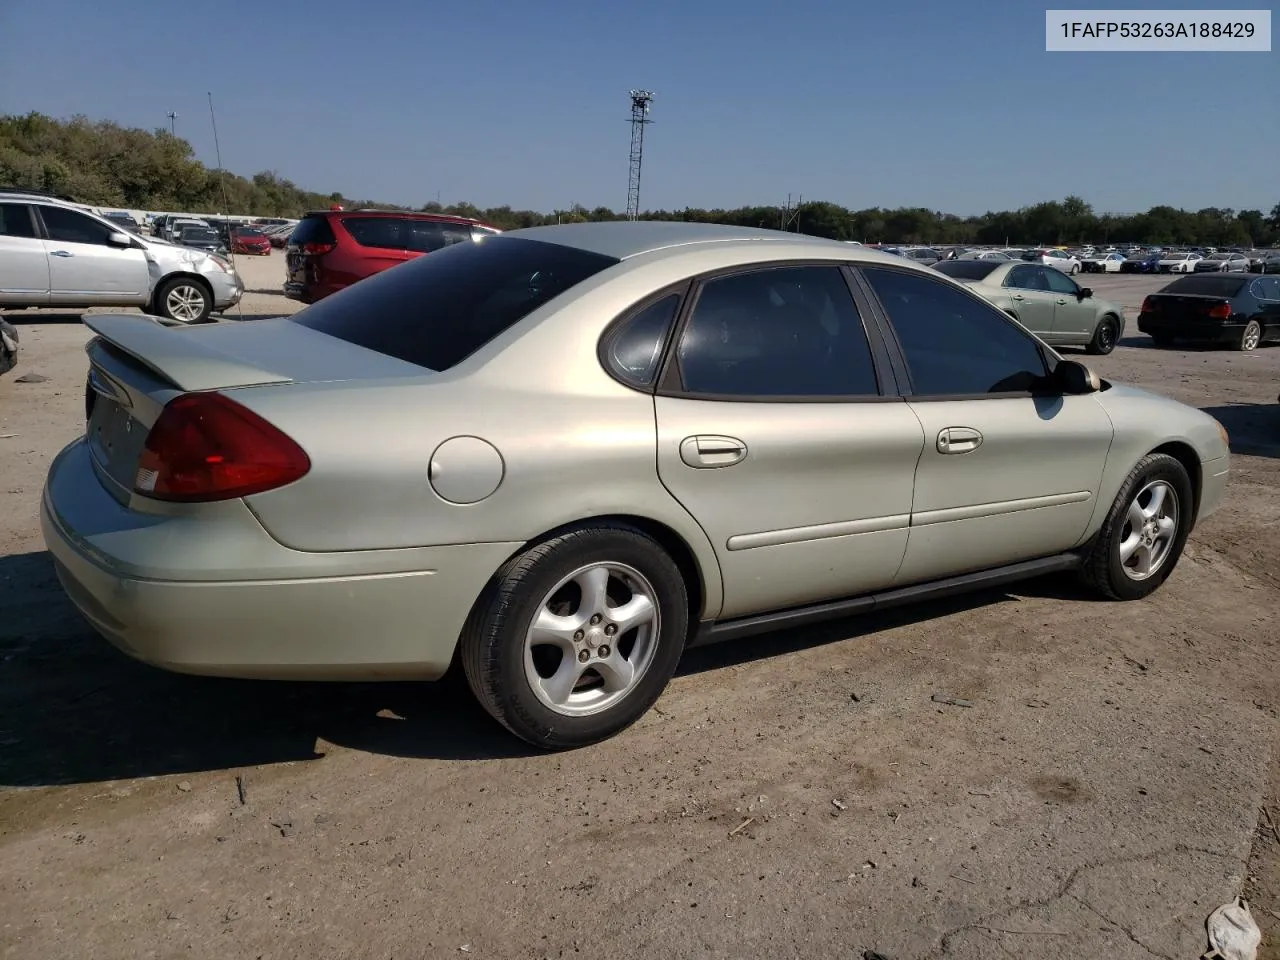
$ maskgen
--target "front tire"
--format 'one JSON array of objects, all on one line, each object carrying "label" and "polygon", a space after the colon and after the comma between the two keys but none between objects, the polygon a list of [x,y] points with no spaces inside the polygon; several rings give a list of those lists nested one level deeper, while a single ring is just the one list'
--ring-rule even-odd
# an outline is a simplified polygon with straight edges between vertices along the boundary
[{"label": "front tire", "polygon": [[657,542],[635,528],[620,523],[571,529],[534,546],[505,564],[472,609],[460,640],[462,664],[470,687],[482,706],[511,733],[541,749],[576,748],[603,740],[627,728],[649,710],[668,683],[684,651],[689,619],[687,585],[675,563]]},{"label": "front tire", "polygon": [[1073,265],[1068,273],[1072,276],[1077,275],[1080,271],[1079,265]]},{"label": "front tire", "polygon": [[186,277],[177,277],[164,281],[158,288],[153,301],[153,309],[156,314],[185,324],[199,324],[207,321],[213,309],[213,300],[211,292],[199,281]]},{"label": "front tire", "polygon": [[1081,571],[1081,578],[1087,586],[1112,600],[1137,600],[1152,594],[1171,574],[1183,550],[1193,522],[1194,500],[1191,482],[1186,470],[1178,460],[1165,454],[1150,454],[1137,463],[1122,485]]},{"label": "front tire", "polygon": [[1252,352],[1257,348],[1261,340],[1261,336],[1262,332],[1260,324],[1255,320],[1250,320],[1242,332],[1238,348],[1242,352]]},{"label": "front tire", "polygon": [[1093,338],[1086,347],[1087,353],[1095,355],[1107,355],[1113,352],[1117,344],[1119,332],[1118,324],[1114,317],[1108,315],[1103,317],[1096,327]]}]

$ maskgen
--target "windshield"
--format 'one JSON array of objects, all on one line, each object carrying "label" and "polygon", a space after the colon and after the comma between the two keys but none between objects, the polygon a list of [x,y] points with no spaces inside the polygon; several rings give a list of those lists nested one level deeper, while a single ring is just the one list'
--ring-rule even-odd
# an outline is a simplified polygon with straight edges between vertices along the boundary
[{"label": "windshield", "polygon": [[235,232],[237,236],[248,237],[261,237],[265,235],[260,230],[248,228],[238,228]]},{"label": "windshield", "polygon": [[1215,254],[1210,256],[1206,259],[1214,261],[1224,261],[1229,259],[1229,256],[1225,254]]},{"label": "windshield", "polygon": [[523,239],[495,237],[454,245],[367,278],[294,314],[293,322],[352,344],[436,371],[446,371],[563,292],[619,262],[613,258],[561,245]]},{"label": "windshield", "polygon": [[181,234],[182,239],[187,242],[196,241],[218,241],[218,234],[212,229],[200,227],[193,228],[188,227],[182,229]]},{"label": "windshield", "polygon": [[975,259],[968,260],[959,259],[948,261],[941,261],[932,267],[939,272],[959,280],[981,280],[985,278],[1001,265],[1000,261]]}]

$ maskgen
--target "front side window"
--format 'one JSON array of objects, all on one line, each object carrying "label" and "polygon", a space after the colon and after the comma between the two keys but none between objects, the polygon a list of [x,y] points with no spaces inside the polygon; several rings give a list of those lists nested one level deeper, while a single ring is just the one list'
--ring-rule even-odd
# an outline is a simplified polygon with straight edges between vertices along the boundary
[{"label": "front side window", "polygon": [[80,243],[106,245],[108,236],[113,232],[112,228],[80,213],[60,207],[42,206],[40,212],[51,240],[64,243]]},{"label": "front side window", "polygon": [[1044,270],[1043,273],[1048,286],[1051,292],[1064,295],[1077,296],[1079,291],[1079,286],[1064,273],[1058,270]]},{"label": "front side window", "polygon": [[355,345],[435,371],[447,370],[559,295],[618,262],[613,258],[561,245],[523,239],[496,237],[481,243],[454,244],[434,254],[373,275],[294,314],[291,321]]},{"label": "front side window", "polygon": [[695,394],[759,398],[877,396],[877,381],[866,331],[839,266],[802,266],[765,269],[708,280],[703,286],[680,340],[678,355],[679,368],[685,391]]},{"label": "front side window", "polygon": [[998,309],[942,281],[881,268],[863,268],[863,273],[875,291],[897,333],[912,380],[914,396],[972,396],[1028,392],[1034,388],[1048,373],[1043,355],[1033,339]]},{"label": "front side window", "polygon": [[0,236],[34,239],[37,235],[32,220],[29,207],[24,204],[6,204],[0,204]]}]

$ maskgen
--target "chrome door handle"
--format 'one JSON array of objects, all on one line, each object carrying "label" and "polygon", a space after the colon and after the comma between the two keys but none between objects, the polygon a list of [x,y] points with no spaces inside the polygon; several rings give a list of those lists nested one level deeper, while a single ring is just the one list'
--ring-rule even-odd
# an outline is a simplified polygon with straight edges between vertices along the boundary
[{"label": "chrome door handle", "polygon": [[962,454],[974,451],[983,443],[983,435],[976,429],[964,427],[948,427],[939,432],[936,443],[936,448],[940,454]]},{"label": "chrome door handle", "polygon": [[732,437],[713,435],[703,435],[685,438],[680,445],[680,457],[686,465],[696,468],[715,468],[737,464],[746,458],[748,450],[744,442]]},{"label": "chrome door handle", "polygon": [[54,256],[66,258],[72,257],[75,255],[70,252],[62,250],[52,251],[50,255]]},{"label": "chrome door handle", "polygon": [[1065,305],[1068,301],[1065,299],[1057,299],[1055,302],[1060,305]]},{"label": "chrome door handle", "polygon": [[1015,294],[1010,297],[1016,301],[1021,301],[1027,298],[1020,294]]}]

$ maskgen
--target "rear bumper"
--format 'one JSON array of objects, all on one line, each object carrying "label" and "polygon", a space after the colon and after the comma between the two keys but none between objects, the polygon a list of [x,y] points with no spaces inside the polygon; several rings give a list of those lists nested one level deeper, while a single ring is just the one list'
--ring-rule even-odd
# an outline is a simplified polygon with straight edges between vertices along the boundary
[{"label": "rear bumper", "polygon": [[64,448],[51,466],[40,510],[43,534],[66,594],[97,631],[129,656],[176,672],[249,678],[343,680],[436,679],[448,669],[464,620],[484,584],[519,545],[491,543],[341,554],[309,554],[287,549],[272,539],[241,500],[218,504],[206,515],[141,513],[118,503],[98,482],[84,440]]},{"label": "rear bumper", "polygon": [[1174,318],[1166,318],[1150,314],[1140,314],[1137,323],[1139,331],[1151,335],[1210,342],[1232,343],[1240,340],[1245,324],[1239,322]]}]

